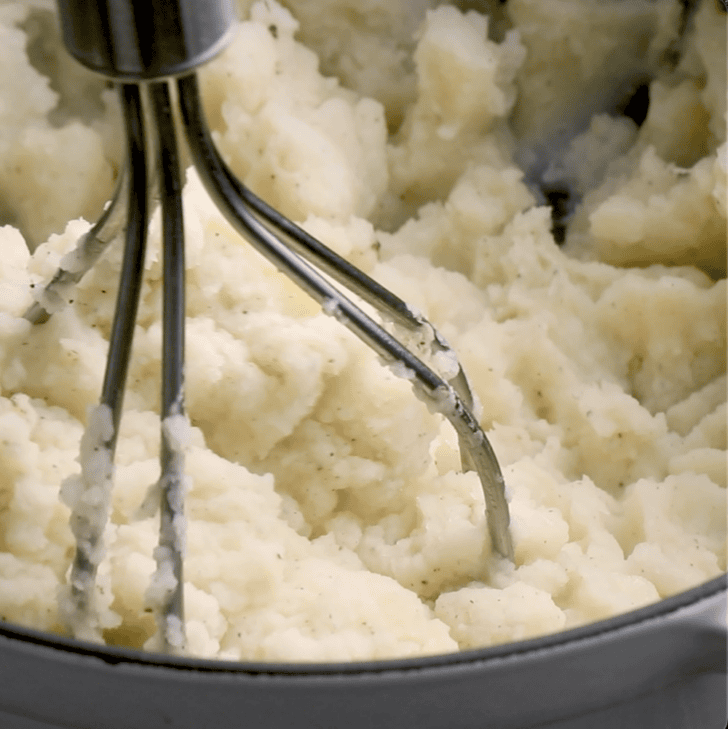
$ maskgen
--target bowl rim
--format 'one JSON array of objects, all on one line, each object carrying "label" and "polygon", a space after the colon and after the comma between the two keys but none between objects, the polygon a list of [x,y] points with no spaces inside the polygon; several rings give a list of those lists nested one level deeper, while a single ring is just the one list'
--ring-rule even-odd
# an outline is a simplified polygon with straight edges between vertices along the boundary
[{"label": "bowl rim", "polygon": [[[216,674],[278,675],[310,677],[338,674],[375,674],[470,666],[531,655],[601,639],[610,634],[676,616],[679,612],[700,602],[728,592],[728,572],[722,574],[690,589],[640,608],[589,624],[529,639],[480,648],[468,649],[457,652],[406,658],[337,662],[287,662],[233,661],[223,659],[174,656],[117,646],[107,646],[58,635],[6,622],[0,620],[0,638],[52,651],[56,657],[92,657],[111,665],[150,666],[182,672],[188,671]],[[717,629],[726,631],[725,619]]]}]

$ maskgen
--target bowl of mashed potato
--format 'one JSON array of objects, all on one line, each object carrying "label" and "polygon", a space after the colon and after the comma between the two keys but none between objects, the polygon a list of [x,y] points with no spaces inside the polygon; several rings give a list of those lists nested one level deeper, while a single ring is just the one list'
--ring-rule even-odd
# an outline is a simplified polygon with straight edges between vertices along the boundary
[{"label": "bowl of mashed potato", "polygon": [[194,171],[188,171],[184,193],[188,260],[187,411],[191,422],[185,598],[189,655],[170,657],[153,653],[155,623],[148,603],[158,524],[140,508],[158,476],[161,273],[158,213],[154,218],[119,444],[112,509],[98,584],[100,645],[66,636],[58,606],[75,548],[61,485],[77,473],[81,433],[100,391],[122,252],[110,249],[44,325],[31,326],[22,313],[111,197],[123,160],[116,92],[64,54],[51,0],[0,1],[0,248],[0,719],[9,727],[252,726],[532,727],[722,726],[725,714],[726,418],[726,15],[714,0],[520,0],[447,3],[332,0],[238,2],[240,20],[230,48],[200,71],[203,100],[217,146],[236,175],[265,200],[424,313],[454,346],[470,378],[508,487],[515,560],[503,560],[491,548],[478,476],[460,472],[456,435],[365,347],[242,241],[209,200]]}]

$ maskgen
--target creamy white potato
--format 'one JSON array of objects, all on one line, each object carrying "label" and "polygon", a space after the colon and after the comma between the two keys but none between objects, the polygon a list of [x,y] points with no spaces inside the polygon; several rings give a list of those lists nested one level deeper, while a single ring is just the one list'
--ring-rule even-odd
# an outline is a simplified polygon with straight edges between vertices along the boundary
[{"label": "creamy white potato", "polygon": [[[460,473],[456,437],[371,352],[254,252],[224,221],[190,170],[184,192],[188,250],[187,407],[193,428],[186,457],[189,480],[185,592],[189,653],[231,659],[311,661],[372,659],[448,652],[551,633],[649,604],[710,579],[726,570],[726,139],[725,16],[707,0],[684,23],[679,0],[517,0],[476,4],[482,12],[429,2],[313,0],[282,4],[240,2],[241,20],[231,47],[201,71],[204,100],[216,142],[236,174],[261,196],[422,311],[455,346],[483,406],[482,420],[505,473],[510,503],[516,564],[495,556],[487,535],[482,491],[475,473]],[[63,633],[58,604],[75,549],[60,486],[77,475],[80,437],[101,386],[121,253],[118,246],[106,254],[47,323],[32,327],[21,315],[112,193],[122,154],[115,93],[63,55],[48,0],[2,1],[0,15],[0,247],[0,619]],[[156,632],[148,595],[159,521],[138,511],[159,474],[160,266],[158,213],[154,219],[117,459],[113,498],[98,586],[99,626],[107,643],[143,648]],[[555,243],[547,191],[569,194],[564,245]],[[622,112],[637,87],[648,88],[649,108],[640,126]]]}]

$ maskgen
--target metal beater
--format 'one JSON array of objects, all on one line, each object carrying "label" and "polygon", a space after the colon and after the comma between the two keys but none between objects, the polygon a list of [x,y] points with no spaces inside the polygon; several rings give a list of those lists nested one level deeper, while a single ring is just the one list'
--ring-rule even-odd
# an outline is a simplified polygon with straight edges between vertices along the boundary
[{"label": "metal beater", "polygon": [[184,422],[183,376],[185,319],[185,271],[181,173],[174,103],[179,105],[183,136],[201,180],[225,217],[256,249],[366,343],[399,375],[410,380],[417,394],[452,423],[458,435],[463,469],[477,471],[485,496],[488,528],[494,549],[506,558],[513,558],[504,481],[493,450],[473,414],[475,400],[459,362],[456,376],[446,381],[319,274],[317,268],[376,308],[383,318],[429,343],[430,351],[454,358],[454,353],[433,327],[407,304],[262,201],[233,176],[215,148],[203,116],[194,69],[221,51],[229,41],[234,18],[230,0],[57,0],[63,35],[67,50],[85,66],[117,82],[125,122],[126,161],[113,199],[97,223],[78,243],[24,316],[34,323],[43,323],[62,302],[62,292],[79,281],[117,237],[125,236],[125,248],[100,404],[92,413],[81,446],[82,474],[69,501],[73,503],[71,524],[77,543],[64,615],[70,631],[79,638],[100,638],[93,626],[93,599],[98,565],[103,554],[102,533],[108,517],[114,455],[142,279],[147,231],[153,191],[158,194],[161,206],[163,261],[162,433],[159,491],[161,510],[159,545],[155,552],[158,568],[155,576],[162,595],[156,608],[160,649],[174,653],[184,650],[183,562],[184,542],[184,457],[178,425]]}]

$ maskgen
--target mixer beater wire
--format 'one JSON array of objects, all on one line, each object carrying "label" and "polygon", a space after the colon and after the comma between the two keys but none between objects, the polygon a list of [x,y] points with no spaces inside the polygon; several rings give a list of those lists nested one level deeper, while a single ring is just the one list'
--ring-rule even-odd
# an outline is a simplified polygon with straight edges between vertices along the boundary
[{"label": "mixer beater wire", "polygon": [[[457,433],[464,470],[476,470],[484,492],[488,530],[494,550],[512,560],[513,552],[503,477],[495,455],[474,414],[475,402],[467,378],[450,347],[426,319],[393,294],[258,198],[233,175],[216,150],[202,112],[195,67],[223,48],[233,22],[228,0],[153,0],[140,11],[138,3],[109,0],[95,4],[96,16],[82,0],[58,0],[66,47],[85,65],[118,80],[127,144],[126,160],[114,198],[95,226],[80,241],[25,315],[33,323],[43,323],[58,306],[66,289],[79,281],[111,243],[124,231],[125,247],[100,403],[90,416],[81,446],[81,475],[64,483],[62,494],[72,508],[71,524],[77,544],[67,597],[62,609],[69,630],[79,638],[98,640],[102,636],[95,618],[94,600],[97,571],[103,555],[102,534],[109,515],[115,449],[142,282],[152,191],[158,188],[162,222],[163,267],[161,432],[160,477],[156,490],[160,511],[160,537],[155,553],[157,568],[147,596],[155,606],[158,629],[155,648],[175,654],[184,650],[183,564],[185,531],[184,508],[184,402],[185,268],[181,168],[173,102],[178,101],[187,148],[206,190],[228,221],[264,256],[377,353],[394,372],[410,381],[416,393],[434,410],[447,417]],[[457,365],[454,377],[443,378],[335,287],[316,268],[375,307],[384,319],[428,345],[431,355],[441,354]],[[128,35],[129,17],[136,22],[136,35]],[[124,219],[122,198],[128,197]],[[152,17],[152,28],[142,25]]]}]

